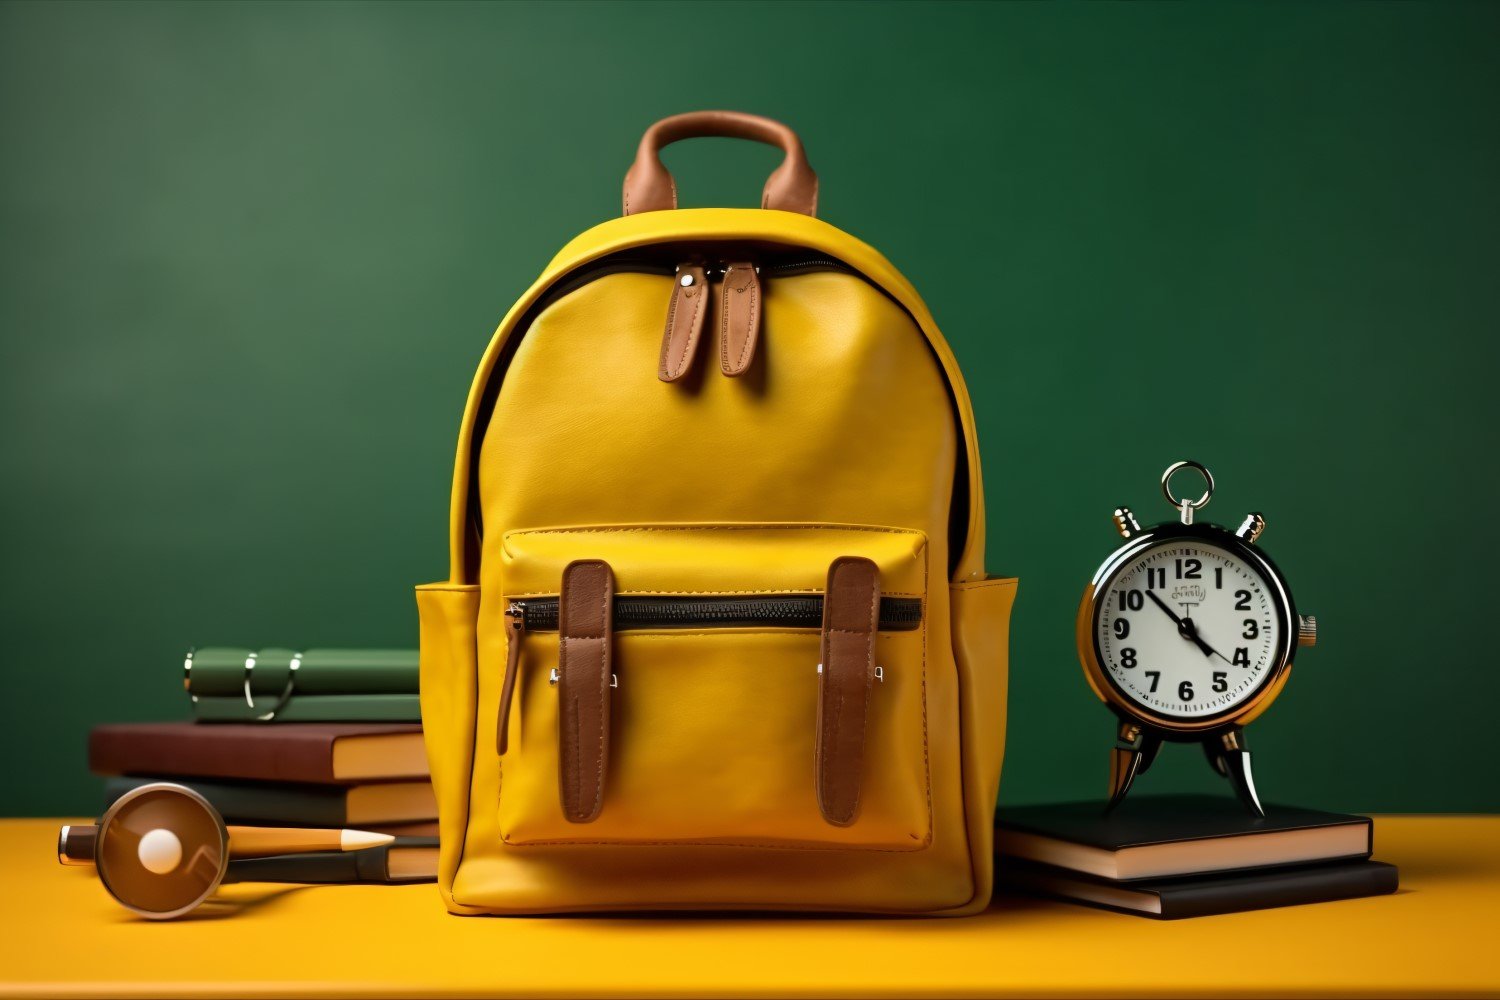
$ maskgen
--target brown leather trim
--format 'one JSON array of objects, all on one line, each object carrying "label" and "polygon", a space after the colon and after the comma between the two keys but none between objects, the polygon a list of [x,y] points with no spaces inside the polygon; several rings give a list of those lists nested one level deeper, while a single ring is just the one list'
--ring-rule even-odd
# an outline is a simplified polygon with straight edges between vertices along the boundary
[{"label": "brown leather trim", "polygon": [[674,277],[674,285],[669,303],[659,362],[658,375],[661,381],[670,382],[678,380],[691,368],[709,311],[710,287],[706,268],[699,263],[681,265]]},{"label": "brown leather trim", "polygon": [[610,565],[600,560],[579,560],[570,564],[563,572],[559,617],[559,775],[562,807],[566,820],[576,823],[590,822],[600,814],[604,790],[610,737],[610,708],[612,669],[612,616],[614,581]]},{"label": "brown leather trim", "polygon": [[761,322],[761,287],[756,267],[753,263],[741,262],[728,265],[721,285],[720,326],[720,363],[723,373],[728,376],[739,376],[745,372],[753,361],[758,340]]},{"label": "brown leather trim", "polygon": [[821,814],[830,825],[849,826],[857,818],[861,787],[866,723],[871,685],[874,677],[874,644],[878,626],[880,587],[878,566],[866,557],[840,557],[830,565],[824,601],[816,742],[816,790]]},{"label": "brown leather trim", "polygon": [[507,753],[509,722],[519,671],[521,650],[525,632],[524,615],[516,608],[506,608],[507,658],[497,716],[496,746],[498,755],[503,756]]},{"label": "brown leather trim", "polygon": [[662,147],[682,139],[713,136],[751,140],[782,148],[785,154],[783,161],[772,173],[764,186],[761,208],[795,212],[811,216],[817,213],[818,179],[808,162],[800,138],[786,125],[764,117],[731,111],[699,111],[675,115],[661,120],[649,127],[641,139],[636,158],[626,175],[623,187],[623,211],[625,215],[677,208],[676,182],[662,163],[659,154]]}]

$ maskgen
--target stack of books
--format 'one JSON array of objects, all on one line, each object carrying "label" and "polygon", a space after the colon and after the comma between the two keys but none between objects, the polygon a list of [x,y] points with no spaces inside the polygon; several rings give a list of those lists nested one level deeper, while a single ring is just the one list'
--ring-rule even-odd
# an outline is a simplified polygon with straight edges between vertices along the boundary
[{"label": "stack of books", "polygon": [[437,863],[437,813],[417,707],[417,657],[414,650],[308,651],[204,649],[188,657],[187,689],[198,721],[100,725],[89,734],[90,770],[106,779],[104,808],[138,785],[164,780],[184,785],[203,795],[230,824],[288,827],[345,827],[392,834],[396,842],[367,850],[237,860],[231,863],[235,879],[304,882],[399,882],[435,880]]},{"label": "stack of books", "polygon": [[997,882],[1011,889],[1162,919],[1173,919],[1393,893],[1399,881],[1396,867],[1372,860],[1373,824],[1369,818],[1288,807],[1267,807],[1264,819],[1251,816],[1237,801],[1224,797],[1182,795],[1130,798],[1106,816],[1100,802],[1084,802],[1004,808],[997,814]]}]

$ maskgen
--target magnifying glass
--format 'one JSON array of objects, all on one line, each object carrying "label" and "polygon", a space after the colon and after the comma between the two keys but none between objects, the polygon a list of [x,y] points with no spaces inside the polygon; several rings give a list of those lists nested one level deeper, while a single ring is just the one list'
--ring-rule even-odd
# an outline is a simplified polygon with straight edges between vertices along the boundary
[{"label": "magnifying glass", "polygon": [[160,782],[136,787],[112,803],[97,825],[65,825],[59,833],[58,860],[64,865],[94,865],[106,890],[123,906],[150,919],[169,919],[186,914],[201,904],[227,879],[230,859],[323,851],[355,850],[392,843],[392,835],[353,830],[272,828],[227,826],[217,810],[199,793],[176,783]]}]

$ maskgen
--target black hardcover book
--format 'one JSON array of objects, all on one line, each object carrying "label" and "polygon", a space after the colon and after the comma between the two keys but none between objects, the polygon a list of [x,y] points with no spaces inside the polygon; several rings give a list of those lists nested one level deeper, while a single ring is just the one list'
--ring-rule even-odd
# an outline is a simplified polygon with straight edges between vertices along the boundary
[{"label": "black hardcover book", "polygon": [[1005,887],[1160,919],[1177,919],[1394,893],[1399,883],[1395,866],[1375,861],[1346,861],[1318,865],[1298,866],[1191,877],[1120,882],[1053,867],[1025,862],[1011,862],[997,870],[998,881]]},{"label": "black hardcover book", "polygon": [[1196,795],[1176,795],[1129,798],[1108,815],[1098,801],[1001,808],[997,814],[996,849],[1002,864],[1016,858],[1052,865],[1110,879],[1159,878],[1271,866],[1369,858],[1373,847],[1373,827],[1369,818],[1282,806],[1267,806],[1265,818],[1253,817],[1235,798]]},{"label": "black hardcover book", "polygon": [[274,882],[316,884],[353,884],[357,883],[396,884],[435,881],[437,872],[438,839],[407,837],[386,845],[347,852],[333,851],[253,858],[234,859],[230,862],[226,882]]}]

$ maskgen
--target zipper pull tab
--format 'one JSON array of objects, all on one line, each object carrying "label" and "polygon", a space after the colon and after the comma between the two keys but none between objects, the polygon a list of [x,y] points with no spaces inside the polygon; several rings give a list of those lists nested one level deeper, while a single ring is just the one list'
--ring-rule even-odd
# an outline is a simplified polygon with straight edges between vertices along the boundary
[{"label": "zipper pull tab", "polygon": [[691,367],[709,312],[710,289],[707,268],[700,262],[687,262],[677,267],[672,294],[669,303],[659,362],[659,379],[665,382],[673,382],[683,377]]},{"label": "zipper pull tab", "polygon": [[720,368],[726,376],[736,377],[748,370],[754,358],[761,326],[761,289],[758,266],[751,262],[729,263],[724,274],[721,293]]},{"label": "zipper pull tab", "polygon": [[497,753],[503,756],[508,750],[508,722],[519,671],[522,642],[526,629],[526,603],[521,601],[514,601],[509,604],[505,611],[507,640],[507,659],[499,705],[497,724]]}]

